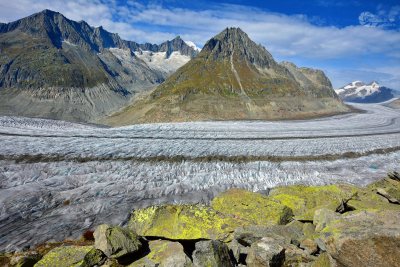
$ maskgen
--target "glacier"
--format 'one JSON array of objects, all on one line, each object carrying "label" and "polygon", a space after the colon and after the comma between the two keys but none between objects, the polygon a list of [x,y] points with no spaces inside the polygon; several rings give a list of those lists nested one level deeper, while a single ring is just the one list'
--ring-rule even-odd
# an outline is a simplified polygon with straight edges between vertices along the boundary
[{"label": "glacier", "polygon": [[399,170],[400,156],[400,110],[376,104],[353,104],[360,112],[310,120],[286,121],[237,121],[143,124],[114,128],[43,119],[6,116],[0,118],[0,250],[12,251],[48,241],[79,237],[84,231],[102,223],[123,224],[127,222],[130,213],[133,209],[161,203],[207,203],[213,196],[229,188],[236,187],[267,193],[270,188],[282,185],[298,184],[319,185],[342,182],[363,185],[383,177],[388,171]]}]

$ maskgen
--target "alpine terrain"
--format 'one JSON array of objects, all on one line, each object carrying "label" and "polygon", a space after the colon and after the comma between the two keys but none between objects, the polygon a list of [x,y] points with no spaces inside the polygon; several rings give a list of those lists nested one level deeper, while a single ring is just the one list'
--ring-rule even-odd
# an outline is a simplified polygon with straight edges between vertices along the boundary
[{"label": "alpine terrain", "polygon": [[51,118],[75,121],[95,121],[100,117],[117,110],[128,103],[138,93],[155,86],[163,81],[178,68],[187,62],[198,53],[195,49],[186,43],[179,37],[161,44],[140,44],[135,42],[122,40],[117,34],[108,32],[101,27],[93,28],[83,21],[77,22],[65,18],[62,14],[47,10],[8,24],[0,24],[0,115],[18,115]]},{"label": "alpine terrain", "polygon": [[343,101],[359,103],[377,103],[386,101],[391,99],[395,97],[395,93],[394,90],[388,88],[380,85],[375,81],[371,82],[370,84],[366,84],[361,81],[354,81],[343,87],[335,90],[338,95]]},{"label": "alpine terrain", "polygon": [[239,28],[228,28],[209,40],[198,55],[172,75],[164,82],[148,95],[141,98],[122,111],[106,119],[106,123],[117,125],[145,122],[189,121],[200,120],[270,119],[304,118],[345,112],[349,109],[342,103],[335,93],[329,80],[322,71],[306,68],[299,68],[291,63],[284,62],[280,64],[275,61],[270,53],[263,47],[255,43]]}]

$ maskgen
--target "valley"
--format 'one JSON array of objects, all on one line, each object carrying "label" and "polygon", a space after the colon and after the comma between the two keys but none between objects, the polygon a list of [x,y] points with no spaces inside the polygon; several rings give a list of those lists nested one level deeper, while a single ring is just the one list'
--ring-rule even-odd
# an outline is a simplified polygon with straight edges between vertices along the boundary
[{"label": "valley", "polygon": [[44,119],[4,116],[0,118],[0,249],[11,251],[54,239],[78,238],[83,232],[102,223],[125,224],[132,209],[163,203],[206,203],[217,194],[229,188],[242,188],[266,193],[269,189],[279,185],[303,184],[318,185],[344,182],[359,185],[363,185],[381,178],[390,170],[395,170],[400,160],[400,110],[377,104],[353,104],[360,112],[308,120],[284,121],[214,121],[174,123],[143,124],[114,128]]}]

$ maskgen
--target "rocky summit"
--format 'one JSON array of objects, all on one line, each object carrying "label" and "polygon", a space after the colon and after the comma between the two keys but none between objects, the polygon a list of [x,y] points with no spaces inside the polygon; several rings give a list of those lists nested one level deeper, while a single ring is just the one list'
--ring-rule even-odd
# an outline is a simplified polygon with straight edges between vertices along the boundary
[{"label": "rocky summit", "polygon": [[299,68],[292,63],[284,62],[280,64],[275,61],[270,53],[262,46],[255,43],[239,28],[227,28],[207,42],[199,54],[176,72],[147,96],[140,99],[122,111],[115,114],[105,121],[110,124],[117,125],[144,122],[211,120],[262,119],[278,119],[301,118],[325,115],[349,111],[347,107],[340,101],[335,93],[329,80],[322,71],[306,68]]},{"label": "rocky summit", "polygon": [[100,225],[95,229],[86,231],[80,240],[68,240],[56,243],[47,243],[23,251],[0,254],[0,265],[5,266],[160,266],[216,266],[268,266],[285,267],[294,266],[317,267],[368,267],[372,266],[385,267],[399,266],[400,258],[399,250],[400,244],[400,174],[393,172],[383,179],[361,188],[345,184],[322,186],[291,186],[274,188],[268,195],[250,192],[242,189],[231,189],[215,197],[208,206],[195,204],[151,206],[133,211],[126,227],[106,225]]},{"label": "rocky summit", "polygon": [[45,10],[25,18],[6,24],[0,24],[0,115],[16,115],[60,119],[72,121],[94,121],[101,117],[117,110],[125,105],[137,94],[152,88],[160,83],[177,69],[196,55],[197,51],[188,45],[179,37],[159,45],[146,43],[142,44],[121,39],[117,34],[111,33],[100,27],[92,27],[84,21],[77,22],[70,20],[59,13]]}]

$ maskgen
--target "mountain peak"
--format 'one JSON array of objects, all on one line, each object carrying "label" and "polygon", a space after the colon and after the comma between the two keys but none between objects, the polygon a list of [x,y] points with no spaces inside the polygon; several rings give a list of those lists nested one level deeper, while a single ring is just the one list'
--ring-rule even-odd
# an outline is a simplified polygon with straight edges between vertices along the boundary
[{"label": "mountain peak", "polygon": [[49,9],[45,9],[40,12],[38,13],[47,14],[60,14],[60,13]]},{"label": "mountain peak", "polygon": [[235,28],[227,28],[209,40],[203,48],[201,54],[211,60],[226,60],[247,61],[248,63],[256,65],[261,68],[267,68],[277,64],[272,57],[272,56],[263,46],[259,45],[252,41],[248,35],[239,28]]}]

